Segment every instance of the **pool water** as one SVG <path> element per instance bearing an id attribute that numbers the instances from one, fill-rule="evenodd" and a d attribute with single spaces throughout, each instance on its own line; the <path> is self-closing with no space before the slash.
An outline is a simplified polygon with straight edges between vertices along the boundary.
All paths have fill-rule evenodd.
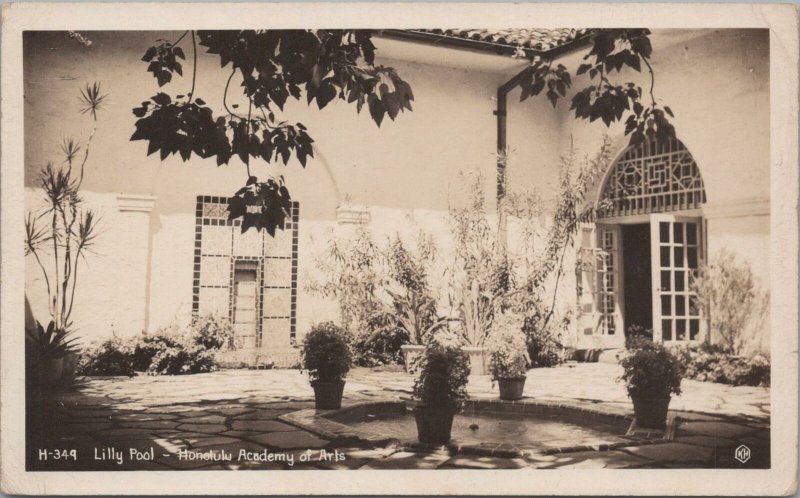
<path id="1" fill-rule="evenodd" d="M 521 448 L 530 447 L 561 447 L 587 443 L 607 439 L 611 436 L 621 434 L 619 425 L 592 420 L 586 421 L 567 421 L 561 415 L 493 413 L 480 412 L 472 414 L 459 414 L 455 416 L 452 429 L 451 440 L 463 444 L 500 443 L 509 443 Z M 416 441 L 417 437 L 416 423 L 412 413 L 408 412 L 404 414 L 368 414 L 365 419 L 341 421 L 361 431 L 365 431 L 388 438 L 395 438 L 401 441 Z"/>

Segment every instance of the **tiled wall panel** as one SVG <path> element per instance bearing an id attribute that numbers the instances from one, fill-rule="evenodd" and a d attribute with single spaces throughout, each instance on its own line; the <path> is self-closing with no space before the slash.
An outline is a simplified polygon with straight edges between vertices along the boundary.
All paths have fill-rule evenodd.
<path id="1" fill-rule="evenodd" d="M 240 221 L 227 221 L 227 197 L 198 196 L 196 212 L 197 225 L 194 258 L 193 303 L 193 314 L 219 313 L 233 318 L 234 297 L 232 291 L 234 269 L 236 264 L 241 265 L 243 261 L 251 261 L 256 266 L 259 291 L 257 295 L 259 315 L 263 318 L 258 324 L 256 347 L 263 349 L 281 349 L 293 344 L 296 329 L 297 277 L 299 206 L 295 201 L 284 231 L 278 229 L 274 238 L 264 231 L 258 232 L 253 229 L 241 234 Z"/>

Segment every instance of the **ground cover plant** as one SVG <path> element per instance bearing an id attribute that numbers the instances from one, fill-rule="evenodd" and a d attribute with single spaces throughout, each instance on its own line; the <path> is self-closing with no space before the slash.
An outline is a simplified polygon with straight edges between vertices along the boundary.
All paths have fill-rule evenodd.
<path id="1" fill-rule="evenodd" d="M 128 339 L 113 337 L 93 344 L 82 353 L 77 372 L 82 375 L 134 375 L 136 371 L 156 375 L 182 375 L 216 371 L 215 353 L 230 348 L 233 334 L 232 327 L 226 319 L 211 315 L 207 315 L 193 318 L 188 327 L 184 328 L 175 324 L 161 328 L 150 334 L 143 333 Z"/>
<path id="2" fill-rule="evenodd" d="M 744 356 L 735 356 L 717 346 L 703 343 L 701 344 L 677 348 L 675 352 L 684 367 L 686 377 L 694 380 L 721 383 L 733 385 L 761 386 L 770 387 L 771 365 L 770 359 L 767 355 L 760 353 L 754 353 Z"/>

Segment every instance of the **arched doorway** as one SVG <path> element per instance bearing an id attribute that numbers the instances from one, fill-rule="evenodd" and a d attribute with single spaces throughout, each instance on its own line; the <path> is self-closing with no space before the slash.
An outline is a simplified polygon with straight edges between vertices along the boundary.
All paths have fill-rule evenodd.
<path id="1" fill-rule="evenodd" d="M 579 348 L 623 348 L 626 334 L 635 326 L 652 331 L 653 340 L 668 343 L 695 342 L 705 336 L 705 324 L 690 285 L 691 278 L 702 262 L 705 252 L 705 229 L 701 208 L 706 201 L 706 195 L 699 169 L 691 154 L 678 139 L 665 142 L 651 142 L 624 150 L 609 169 L 600 188 L 597 201 L 598 215 L 596 223 L 583 228 L 581 244 L 579 295 L 581 318 Z"/>

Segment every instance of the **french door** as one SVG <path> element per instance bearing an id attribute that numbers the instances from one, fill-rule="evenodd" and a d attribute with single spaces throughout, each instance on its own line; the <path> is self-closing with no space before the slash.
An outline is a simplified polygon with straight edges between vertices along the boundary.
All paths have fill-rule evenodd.
<path id="1" fill-rule="evenodd" d="M 653 337 L 655 341 L 669 343 L 694 342 L 706 336 L 706 323 L 702 318 L 696 295 L 691 289 L 691 283 L 701 265 L 704 251 L 704 228 L 702 218 L 661 214 L 650 215 L 653 304 Z"/>
<path id="2" fill-rule="evenodd" d="M 579 283 L 579 331 L 577 347 L 581 349 L 611 349 L 623 347 L 625 339 L 623 324 L 623 289 L 621 277 L 621 229 L 620 225 L 596 223 L 598 224 L 584 226 L 581 231 L 581 260 L 578 273 Z"/>

